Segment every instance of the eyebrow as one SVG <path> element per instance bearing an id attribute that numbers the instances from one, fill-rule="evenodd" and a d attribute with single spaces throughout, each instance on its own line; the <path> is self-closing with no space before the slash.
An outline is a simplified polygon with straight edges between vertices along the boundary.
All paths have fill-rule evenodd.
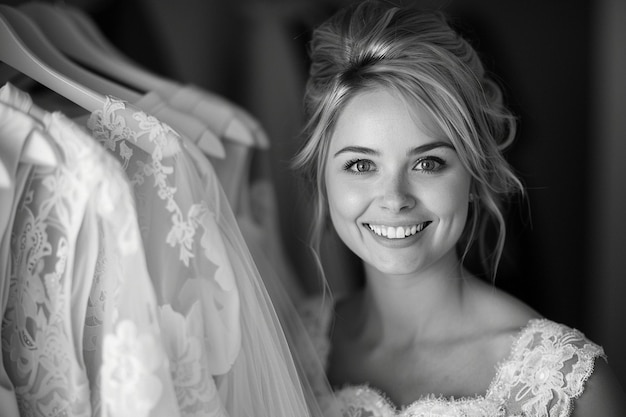
<path id="1" fill-rule="evenodd" d="M 440 141 L 436 141 L 419 146 L 412 149 L 408 152 L 408 156 L 417 155 L 437 148 L 444 147 L 454 150 L 456 149 L 448 142 Z M 379 151 L 371 148 L 359 146 L 348 146 L 341 149 L 334 154 L 334 157 L 336 157 L 343 153 L 360 153 L 360 154 L 377 156 L 381 155 Z"/>

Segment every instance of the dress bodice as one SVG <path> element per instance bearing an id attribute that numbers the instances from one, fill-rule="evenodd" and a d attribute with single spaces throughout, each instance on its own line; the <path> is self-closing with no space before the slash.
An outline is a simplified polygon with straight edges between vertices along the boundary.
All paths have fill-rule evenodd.
<path id="1" fill-rule="evenodd" d="M 593 371 L 595 359 L 599 357 L 605 358 L 602 348 L 589 340 L 579 331 L 546 319 L 532 319 L 516 334 L 508 357 L 498 365 L 488 390 L 485 394 L 467 398 L 448 398 L 433 394 L 418 399 L 404 408 L 397 407 L 379 390 L 368 385 L 346 386 L 335 389 L 334 398 L 320 401 L 334 410 L 339 409 L 343 417 L 364 417 L 473 416 L 509 416 L 564 417 L 571 415 L 573 400 L 583 393 L 585 383 Z M 308 329 L 322 361 L 326 366 L 331 347 L 329 332 L 332 316 L 332 306 L 328 304 L 320 307 L 319 302 L 311 302 L 302 307 L 303 320 Z"/>

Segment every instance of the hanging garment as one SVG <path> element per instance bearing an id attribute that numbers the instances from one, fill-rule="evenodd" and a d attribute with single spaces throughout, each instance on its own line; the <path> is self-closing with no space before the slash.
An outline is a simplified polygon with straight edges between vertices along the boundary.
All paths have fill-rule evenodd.
<path id="1" fill-rule="evenodd" d="M 194 115 L 224 139 L 225 157 L 219 158 L 209 157 L 255 261 L 267 286 L 282 285 L 294 302 L 301 297 L 301 285 L 290 263 L 283 247 L 278 218 L 278 210 L 275 191 L 271 179 L 262 177 L 260 172 L 251 172 L 253 153 L 269 149 L 270 142 L 264 130 L 258 121 L 242 108 L 220 96 L 193 85 L 185 85 L 176 90 L 168 99 L 169 104 L 177 109 Z M 237 140 L 228 134 L 233 128 L 237 129 Z M 266 153 L 258 153 L 263 158 L 268 158 Z M 273 303 L 278 302 L 270 292 Z"/>
<path id="2" fill-rule="evenodd" d="M 161 334 L 173 381 L 181 411 L 185 414 L 201 413 L 219 415 L 221 403 L 233 415 L 318 415 L 314 399 L 307 405 L 307 400 L 313 397 L 300 383 L 290 352 L 268 296 L 215 175 L 206 158 L 187 136 L 180 137 L 169 127 L 135 107 L 118 100 L 109 100 L 99 93 L 106 90 L 105 82 L 79 69 L 56 51 L 35 27 L 13 9 L 4 7 L 1 12 L 11 18 L 11 24 L 0 25 L 9 37 L 8 48 L 2 50 L 3 60 L 7 59 L 20 71 L 93 113 L 89 123 L 91 133 L 116 155 L 133 187 L 137 218 L 145 247 L 144 255 L 158 306 L 155 323 L 169 329 Z M 156 405 L 151 399 L 143 400 L 127 387 L 116 394 L 128 399 L 111 403 L 106 389 L 102 388 L 102 404 L 119 404 L 116 413 L 132 410 L 131 403 L 136 405 L 147 415 L 168 412 L 168 407 Z M 219 388 L 219 400 L 217 405 L 213 388 Z M 171 396 L 163 395 L 161 399 L 171 405 Z M 11 25 L 29 42 L 24 44 Z M 98 373 L 87 376 L 97 383 Z M 96 398 L 101 390 L 91 390 Z M 140 400 L 133 403 L 133 395 Z"/>
<path id="3" fill-rule="evenodd" d="M 43 130 L 56 144 L 60 157 L 57 167 L 32 167 L 19 200 L 12 230 L 9 273 L 4 279 L 8 294 L 2 325 L 2 362 L 14 388 L 21 416 L 47 415 L 52 413 L 76 416 L 179 415 L 157 317 L 156 301 L 147 270 L 130 188 L 118 163 L 109 155 L 81 128 L 60 113 L 43 113 Z M 5 85 L 1 95 L 13 106 L 27 113 L 33 105 L 28 96 Z"/>
<path id="4" fill-rule="evenodd" d="M 212 158 L 211 181 L 217 178 L 237 221 L 240 230 L 276 312 L 292 354 L 301 356 L 294 359 L 297 370 L 301 372 L 302 364 L 315 355 L 304 355 L 305 351 L 315 354 L 304 327 L 300 322 L 294 305 L 302 297 L 297 277 L 290 267 L 280 239 L 273 189 L 267 180 L 254 180 L 254 196 L 250 196 L 250 167 L 252 153 L 258 150 L 259 146 L 264 147 L 269 143 L 265 134 L 260 125 L 244 111 L 196 87 L 188 86 L 175 95 L 178 108 L 193 111 L 196 116 L 207 120 L 207 125 L 212 124 L 217 129 L 216 120 L 221 119 L 223 128 L 232 127 L 232 120 L 245 120 L 248 136 L 257 138 L 255 144 L 244 143 L 240 140 L 225 139 L 224 144 L 226 154 L 224 158 Z M 202 153 L 192 150 L 192 156 L 204 160 Z M 157 95 L 150 94 L 153 98 L 153 107 L 158 107 Z M 216 106 L 225 106 L 216 115 L 212 113 Z M 200 166 L 206 165 L 206 161 L 201 161 Z M 320 364 L 319 370 L 322 375 L 323 370 Z M 311 404 L 311 408 L 316 408 L 317 404 Z M 309 362 L 308 370 L 312 367 Z"/>
<path id="5" fill-rule="evenodd" d="M 131 104 L 136 107 L 174 128 L 179 134 L 190 140 L 194 143 L 206 154 L 217 159 L 222 159 L 225 155 L 225 150 L 219 137 L 211 128 L 191 114 L 183 110 L 178 109 L 168 103 L 156 92 L 151 91 L 145 94 L 140 98 Z"/>
<path id="6" fill-rule="evenodd" d="M 221 138 L 225 140 L 266 150 L 270 145 L 269 139 L 258 121 L 245 110 L 234 103 L 219 95 L 195 85 L 181 85 L 175 89 L 174 93 L 168 96 L 168 102 L 172 107 L 192 115 L 205 122 L 207 126 Z"/>
<path id="7" fill-rule="evenodd" d="M 133 187 L 146 255 L 159 302 L 174 321 L 184 322 L 202 335 L 202 346 L 209 356 L 207 372 L 216 376 L 217 386 L 224 407 L 231 416 L 300 416 L 317 415 L 319 410 L 309 410 L 301 384 L 279 323 L 255 265 L 240 232 L 230 207 L 211 166 L 200 150 L 181 138 L 171 128 L 127 103 L 109 97 L 104 108 L 93 113 L 87 125 L 93 136 L 115 155 L 123 166 Z M 176 383 L 180 400 L 198 400 L 183 390 L 191 385 Z M 181 370 L 198 371 L 198 361 L 190 357 Z M 180 377 L 189 378 L 195 376 L 181 372 Z M 192 314 L 198 308 L 202 314 Z M 197 388 L 196 392 L 199 396 L 203 391 Z"/>
<path id="8" fill-rule="evenodd" d="M 26 180 L 32 168 L 31 164 L 20 163 L 20 156 L 24 149 L 26 143 L 33 130 L 38 129 L 38 122 L 31 117 L 10 106 L 3 102 L 0 96 L 0 157 L 3 166 L 6 170 L 8 184 L 0 189 L 0 312 L 4 311 L 7 303 L 10 268 L 11 264 L 10 259 L 11 255 L 10 251 L 11 229 L 15 217 L 18 200 L 22 194 Z M 2 404 L 3 413 L 9 416 L 17 416 L 19 412 L 13 386 L 5 370 L 4 365 L 0 362 L 0 404 Z"/>

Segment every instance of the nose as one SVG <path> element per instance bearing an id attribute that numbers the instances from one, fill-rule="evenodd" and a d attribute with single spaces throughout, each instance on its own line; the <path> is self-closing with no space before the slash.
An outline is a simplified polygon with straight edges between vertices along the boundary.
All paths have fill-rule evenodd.
<path id="1" fill-rule="evenodd" d="M 392 212 L 400 212 L 400 211 L 412 208 L 416 205 L 416 199 L 411 190 L 408 179 L 405 174 L 398 174 L 389 177 L 382 186 L 383 186 L 381 198 L 381 203 L 382 207 Z"/>

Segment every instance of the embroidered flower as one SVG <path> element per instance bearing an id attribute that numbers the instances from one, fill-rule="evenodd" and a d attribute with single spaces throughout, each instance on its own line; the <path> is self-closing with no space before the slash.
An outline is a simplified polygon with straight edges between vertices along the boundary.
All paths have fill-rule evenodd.
<path id="1" fill-rule="evenodd" d="M 572 357 L 571 353 L 565 352 L 570 349 L 556 349 L 555 345 L 545 345 L 539 346 L 528 353 L 523 360 L 523 364 L 521 378 L 524 382 L 526 387 L 520 391 L 520 395 L 527 395 L 529 390 L 534 396 L 547 394 L 552 395 L 548 392 L 554 387 L 562 387 L 564 384 L 564 377 L 561 371 L 566 360 Z"/>
<path id="2" fill-rule="evenodd" d="M 163 363 L 164 359 L 163 353 L 151 334 L 139 334 L 136 325 L 128 320 L 118 323 L 115 334 L 106 334 L 103 345 L 102 384 L 102 405 L 110 410 L 110 415 L 119 416 L 137 417 L 146 416 L 158 401 L 162 391 L 162 384 L 154 374 Z"/>
<path id="3" fill-rule="evenodd" d="M 72 411 L 70 402 L 65 398 L 61 396 L 56 392 L 52 392 L 52 398 L 47 402 L 39 401 L 38 407 L 41 413 L 45 416 L 67 416 L 71 415 Z"/>
<path id="4" fill-rule="evenodd" d="M 501 367 L 491 395 L 508 403 L 509 412 L 514 409 L 527 415 L 541 417 L 569 415 L 572 398 L 581 393 L 586 379 L 593 369 L 594 357 L 603 356 L 602 348 L 587 341 L 582 333 L 547 320 L 532 320 L 522 333 L 514 346 L 511 359 Z M 589 353 L 585 352 L 587 345 L 590 349 Z"/>
<path id="5" fill-rule="evenodd" d="M 176 131 L 156 118 L 141 111 L 136 111 L 126 105 L 123 101 L 107 97 L 104 109 L 92 113 L 87 125 L 95 138 L 120 159 L 133 187 L 135 187 L 135 198 L 140 201 L 142 192 L 137 189 L 145 183 L 147 178 L 152 177 L 157 196 L 163 201 L 172 221 L 171 229 L 165 238 L 171 247 L 179 246 L 179 259 L 187 268 L 194 255 L 194 237 L 199 223 L 192 217 L 197 209 L 192 207 L 189 215 L 185 217 L 178 198 L 175 183 L 173 165 L 164 165 L 164 159 L 174 164 L 172 157 L 181 151 L 180 137 Z M 126 142 L 131 142 L 144 151 L 135 156 Z M 119 142 L 119 153 L 115 153 Z M 141 224 L 142 228 L 148 225 Z"/>
<path id="6" fill-rule="evenodd" d="M 159 308 L 159 320 L 165 340 L 165 347 L 170 363 L 170 371 L 180 409 L 188 416 L 207 416 L 222 415 L 216 411 L 222 409 L 221 401 L 217 394 L 217 389 L 212 376 L 209 372 L 203 348 L 203 333 L 202 312 L 198 301 L 195 301 L 186 315 L 173 310 L 169 304 Z"/>
<path id="7" fill-rule="evenodd" d="M 120 145 L 120 155 L 125 161 L 130 160 L 133 154 L 133 150 L 125 143 L 123 141 Z"/>

